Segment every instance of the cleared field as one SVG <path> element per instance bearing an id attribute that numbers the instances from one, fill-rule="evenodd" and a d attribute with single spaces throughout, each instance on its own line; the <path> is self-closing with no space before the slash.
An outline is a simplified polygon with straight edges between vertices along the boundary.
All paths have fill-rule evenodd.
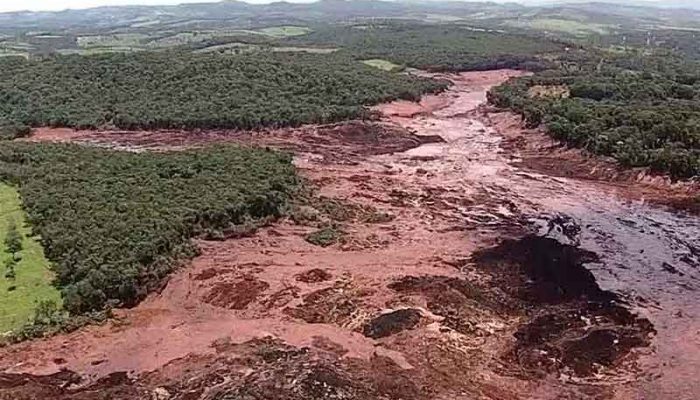
<path id="1" fill-rule="evenodd" d="M 134 33 L 127 33 L 125 34 L 102 35 L 88 36 L 82 36 L 77 38 L 78 46 L 82 48 L 93 48 L 98 47 L 102 48 L 107 47 L 132 47 L 139 46 L 150 37 L 146 34 Z"/>
<path id="2" fill-rule="evenodd" d="M 371 59 L 362 61 L 365 64 L 382 70 L 389 71 L 398 71 L 403 69 L 403 67 L 399 65 L 386 60 L 380 59 Z"/>
<path id="3" fill-rule="evenodd" d="M 301 52 L 317 54 L 329 54 L 339 50 L 334 48 L 322 48 L 304 47 L 300 47 L 288 46 L 286 47 L 272 47 L 270 51 L 277 52 Z"/>
<path id="4" fill-rule="evenodd" d="M 61 298 L 59 291 L 52 285 L 53 275 L 48 268 L 49 264 L 45 257 L 41 245 L 35 237 L 31 237 L 31 229 L 25 225 L 25 216 L 22 210 L 18 192 L 11 186 L 4 184 L 0 184 L 0 246 L 2 250 L 0 257 L 2 264 L 2 273 L 0 277 L 0 333 L 10 331 L 23 325 L 32 315 L 37 304 L 43 300 L 52 300 L 60 304 Z M 15 279 L 7 278 L 5 263 L 11 256 L 5 252 L 5 239 L 10 221 L 14 221 L 23 238 L 22 242 L 21 259 L 15 268 Z"/>
<path id="5" fill-rule="evenodd" d="M 267 35 L 274 36 L 282 37 L 293 36 L 298 36 L 307 34 L 312 31 L 310 28 L 301 26 L 280 26 L 276 27 L 272 27 L 264 28 L 257 31 Z"/>
<path id="6" fill-rule="evenodd" d="M 539 30 L 562 32 L 574 35 L 585 35 L 593 33 L 603 34 L 608 33 L 610 26 L 602 24 L 592 23 L 587 23 L 573 20 L 552 18 L 539 18 L 535 19 L 527 20 L 507 21 L 505 24 L 509 26 Z"/>
<path id="7" fill-rule="evenodd" d="M 95 55 L 99 54 L 120 53 L 126 53 L 130 52 L 143 51 L 147 49 L 136 47 L 125 47 L 115 46 L 113 47 L 99 47 L 83 49 L 63 49 L 57 50 L 57 53 L 64 55 L 78 54 L 81 55 Z"/>

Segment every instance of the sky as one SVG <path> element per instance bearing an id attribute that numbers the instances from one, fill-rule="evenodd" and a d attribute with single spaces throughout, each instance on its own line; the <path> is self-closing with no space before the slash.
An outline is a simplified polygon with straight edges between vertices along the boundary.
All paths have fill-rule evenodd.
<path id="1" fill-rule="evenodd" d="M 35 11 L 55 11 L 67 9 L 81 9 L 99 6 L 110 5 L 156 5 L 205 2 L 214 2 L 219 0 L 0 0 L 0 12 L 28 10 Z M 268 3 L 274 0 L 244 0 L 250 3 Z M 314 0 L 286 0 L 292 2 L 309 2 Z M 530 0 L 514 0 L 517 2 L 537 2 Z"/>

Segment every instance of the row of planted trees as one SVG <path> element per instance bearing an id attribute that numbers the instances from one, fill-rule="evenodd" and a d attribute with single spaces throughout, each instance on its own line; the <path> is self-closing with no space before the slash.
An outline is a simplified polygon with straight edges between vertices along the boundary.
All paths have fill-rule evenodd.
<path id="1" fill-rule="evenodd" d="M 14 219 L 8 219 L 7 224 L 7 228 L 4 242 L 5 248 L 5 252 L 10 256 L 6 260 L 4 265 L 5 269 L 5 279 L 14 280 L 16 275 L 16 267 L 21 260 L 22 242 L 23 239 L 21 234 Z"/>

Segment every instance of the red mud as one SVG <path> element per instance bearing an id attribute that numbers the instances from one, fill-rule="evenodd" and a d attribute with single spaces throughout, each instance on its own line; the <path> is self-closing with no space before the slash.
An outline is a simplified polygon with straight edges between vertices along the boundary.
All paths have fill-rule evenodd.
<path id="1" fill-rule="evenodd" d="M 294 151 L 300 172 L 316 186 L 320 197 L 295 211 L 292 217 L 247 237 L 216 242 L 200 241 L 201 256 L 172 276 L 165 288 L 132 309 L 118 311 L 119 319 L 72 333 L 0 349 L 0 399 L 58 398 L 63 399 L 411 399 L 580 399 L 699 398 L 700 388 L 695 377 L 700 364 L 700 318 L 697 314 L 698 221 L 621 197 L 621 184 L 573 179 L 523 164 L 525 147 L 517 147 L 504 138 L 503 115 L 479 108 L 488 88 L 520 73 L 514 70 L 444 75 L 456 84 L 448 91 L 416 103 L 399 102 L 375 108 L 386 116 L 381 120 L 248 133 L 236 132 L 79 132 L 39 129 L 30 140 L 68 140 L 131 150 L 163 150 L 225 142 L 272 146 Z M 305 241 L 307 235 L 329 225 L 343 232 L 341 240 L 325 248 Z M 76 374 L 53 375 L 64 369 Z"/>
<path id="2" fill-rule="evenodd" d="M 514 157 L 512 163 L 522 168 L 554 176 L 604 182 L 610 186 L 617 186 L 621 195 L 670 206 L 677 209 L 690 211 L 695 214 L 700 214 L 700 182 L 673 182 L 669 177 L 651 173 L 648 168 L 624 168 L 613 159 L 592 155 L 584 150 L 569 148 L 546 135 L 541 128 L 526 129 L 520 117 L 514 113 L 495 110 L 489 107 L 481 107 L 481 112 L 498 133 L 505 137 L 502 147 Z"/>
<path id="3" fill-rule="evenodd" d="M 168 130 L 154 131 L 104 131 L 76 130 L 64 128 L 36 128 L 26 141 L 68 142 L 89 144 L 122 150 L 139 151 L 176 150 L 222 143 L 233 143 L 241 145 L 267 146 L 299 153 L 312 153 L 316 158 L 330 162 L 338 162 L 353 156 L 360 155 L 364 156 L 404 151 L 426 143 L 441 141 L 441 137 L 427 137 L 414 135 L 397 126 L 390 126 L 368 121 L 350 121 L 329 125 L 309 125 L 298 128 L 270 129 L 258 131 L 217 130 L 197 131 Z"/>

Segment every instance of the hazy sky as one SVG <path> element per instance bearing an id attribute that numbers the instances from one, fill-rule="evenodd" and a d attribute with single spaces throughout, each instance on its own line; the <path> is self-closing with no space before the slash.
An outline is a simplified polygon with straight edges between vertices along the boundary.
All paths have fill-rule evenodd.
<path id="1" fill-rule="evenodd" d="M 40 11 L 49 10 L 54 11 L 58 10 L 87 8 L 108 5 L 155 5 L 204 2 L 214 2 L 219 0 L 0 0 L 0 12 L 25 10 Z M 275 0 L 244 0 L 250 3 L 268 3 Z M 523 3 L 541 2 L 541 0 L 510 0 L 508 1 L 525 2 Z M 314 0 L 286 0 L 292 2 L 309 2 Z M 503 2 L 508 0 L 495 0 Z M 611 2 L 615 2 L 615 0 L 607 0 Z"/>
<path id="2" fill-rule="evenodd" d="M 54 11 L 68 9 L 77 9 L 108 5 L 157 5 L 187 3 L 215 2 L 219 0 L 0 0 L 0 12 L 25 10 L 40 11 L 49 10 Z M 271 0 L 246 0 L 246 2 L 253 3 L 265 3 L 273 1 Z M 313 0 L 290 0 L 294 2 L 311 1 Z"/>

